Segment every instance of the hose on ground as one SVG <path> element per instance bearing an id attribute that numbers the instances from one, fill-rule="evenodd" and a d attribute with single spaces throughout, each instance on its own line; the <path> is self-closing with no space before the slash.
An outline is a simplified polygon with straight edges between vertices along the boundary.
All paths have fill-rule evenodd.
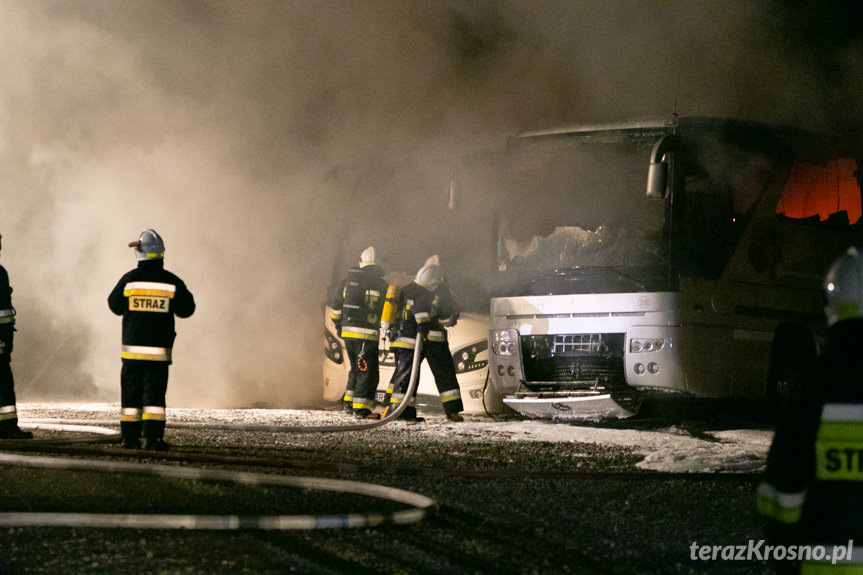
<path id="1" fill-rule="evenodd" d="M 0 463 L 46 469 L 97 471 L 109 473 L 129 473 L 196 480 L 227 481 L 244 484 L 285 486 L 364 495 L 411 505 L 412 509 L 383 513 L 354 513 L 331 515 L 284 515 L 262 516 L 145 514 L 69 513 L 14 512 L 0 513 L 0 526 L 9 527 L 40 526 L 69 527 L 102 527 L 220 530 L 256 529 L 267 530 L 304 530 L 325 528 L 368 527 L 384 524 L 407 524 L 417 522 L 435 513 L 438 506 L 434 500 L 419 494 L 391 487 L 361 482 L 330 479 L 272 475 L 135 463 L 26 456 L 0 453 Z M 383 419 L 361 424 L 341 426 L 255 426 L 220 424 L 175 424 L 170 427 L 282 432 L 314 432 L 362 430 L 376 428 L 394 420 L 406 409 L 408 402 L 404 401 Z M 42 423 L 21 423 L 25 428 L 61 431 L 86 431 L 117 439 L 120 435 L 99 427 Z M 410 381 L 405 397 L 411 398 L 417 386 L 423 339 L 418 333 Z"/>
<path id="2" fill-rule="evenodd" d="M 5 445 L 62 445 L 80 443 L 113 443 L 121 440 L 121 435 L 118 431 L 92 425 L 80 425 L 80 423 L 64 422 L 18 422 L 21 429 L 81 433 L 86 435 L 47 439 L 13 439 L 0 442 L 0 450 Z"/>
<path id="3" fill-rule="evenodd" d="M 138 514 L 9 512 L 0 513 L 0 527 L 50 526 L 55 527 L 132 528 L 219 530 L 257 529 L 262 530 L 306 530 L 326 528 L 345 528 L 368 527 L 384 524 L 406 524 L 415 523 L 436 513 L 438 506 L 435 500 L 419 494 L 397 488 L 355 481 L 307 477 L 287 476 L 137 463 L 0 454 L 0 463 L 35 468 L 134 474 L 138 476 L 147 476 L 204 481 L 219 481 L 250 485 L 266 485 L 357 494 L 408 505 L 412 508 L 386 513 L 351 513 L 328 515 L 277 515 L 255 516 L 218 515 Z"/>
<path id="4" fill-rule="evenodd" d="M 276 433 L 283 432 L 329 432 L 356 431 L 373 429 L 389 423 L 397 419 L 409 405 L 407 399 L 412 397 L 418 386 L 419 374 L 419 367 L 422 357 L 422 335 L 418 333 L 415 340 L 415 347 L 411 370 L 411 376 L 405 396 L 406 400 L 401 402 L 396 409 L 391 412 L 388 411 L 386 417 L 358 424 L 333 426 L 271 426 L 257 425 L 221 424 L 168 423 L 167 427 L 178 429 L 212 429 L 272 432 Z"/>
<path id="5" fill-rule="evenodd" d="M 408 406 L 408 401 L 402 401 L 396 409 L 390 412 L 382 419 L 347 425 L 303 426 L 255 425 L 216 423 L 195 423 L 167 422 L 165 427 L 175 429 L 200 429 L 246 431 L 275 433 L 330 432 L 359 431 L 373 429 L 392 422 L 398 418 Z M 406 399 L 412 397 L 418 386 L 419 375 L 422 350 L 422 335 L 418 334 L 415 341 L 415 348 L 411 371 L 411 378 L 405 395 Z M 39 422 L 48 420 L 33 420 Z M 112 422 L 99 422 L 103 423 L 114 423 Z"/>

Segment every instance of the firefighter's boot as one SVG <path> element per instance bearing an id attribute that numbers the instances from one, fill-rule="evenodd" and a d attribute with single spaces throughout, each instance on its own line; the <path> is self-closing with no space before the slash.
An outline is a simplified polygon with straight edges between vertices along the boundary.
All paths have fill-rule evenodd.
<path id="1" fill-rule="evenodd" d="M 161 438 L 145 438 L 143 448 L 147 451 L 165 452 L 170 450 L 170 445 Z"/>

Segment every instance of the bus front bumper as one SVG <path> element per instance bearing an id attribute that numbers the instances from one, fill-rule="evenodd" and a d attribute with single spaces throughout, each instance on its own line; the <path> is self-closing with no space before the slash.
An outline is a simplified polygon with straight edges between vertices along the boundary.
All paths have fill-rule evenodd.
<path id="1" fill-rule="evenodd" d="M 634 416 L 640 407 L 641 399 L 637 392 L 633 390 L 617 393 L 578 393 L 558 394 L 520 393 L 504 397 L 503 403 L 520 414 L 530 418 L 545 419 L 579 420 L 622 419 Z"/>

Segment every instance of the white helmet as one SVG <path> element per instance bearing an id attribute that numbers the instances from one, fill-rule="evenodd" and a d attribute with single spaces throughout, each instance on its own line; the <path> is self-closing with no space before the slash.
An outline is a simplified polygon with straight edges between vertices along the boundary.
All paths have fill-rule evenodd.
<path id="1" fill-rule="evenodd" d="M 376 255 L 374 247 L 370 246 L 361 253 L 359 265 L 361 269 L 370 265 L 376 265 Z"/>
<path id="2" fill-rule="evenodd" d="M 827 303 L 826 310 L 828 325 L 832 325 L 838 321 L 847 319 L 863 317 L 863 258 L 856 248 L 852 247 L 832 264 L 825 281 L 825 288 Z"/>
<path id="3" fill-rule="evenodd" d="M 159 234 L 154 229 L 145 229 L 139 236 L 138 240 L 129 243 L 129 247 L 134 247 L 137 261 L 163 259 L 165 250 L 164 242 Z"/>
<path id="4" fill-rule="evenodd" d="M 436 254 L 434 254 L 426 260 L 424 265 L 427 266 L 439 266 L 441 265 L 440 261 L 440 257 Z"/>
<path id="5" fill-rule="evenodd" d="M 437 265 L 424 265 L 418 272 L 415 279 L 416 283 L 432 291 L 436 290 L 444 280 L 442 269 Z"/>

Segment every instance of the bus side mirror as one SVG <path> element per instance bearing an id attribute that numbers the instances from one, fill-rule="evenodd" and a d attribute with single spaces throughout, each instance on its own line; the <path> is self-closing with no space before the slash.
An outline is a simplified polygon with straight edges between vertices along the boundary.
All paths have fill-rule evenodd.
<path id="1" fill-rule="evenodd" d="M 668 166 L 666 153 L 672 150 L 676 142 L 676 138 L 670 134 L 659 139 L 655 144 L 652 150 L 648 172 L 648 178 L 646 192 L 647 196 L 651 198 L 663 199 L 667 196 L 668 176 Z"/>
<path id="2" fill-rule="evenodd" d="M 658 163 L 651 162 L 648 171 L 648 178 L 646 194 L 649 198 L 662 199 L 666 197 L 668 165 L 664 160 Z"/>

